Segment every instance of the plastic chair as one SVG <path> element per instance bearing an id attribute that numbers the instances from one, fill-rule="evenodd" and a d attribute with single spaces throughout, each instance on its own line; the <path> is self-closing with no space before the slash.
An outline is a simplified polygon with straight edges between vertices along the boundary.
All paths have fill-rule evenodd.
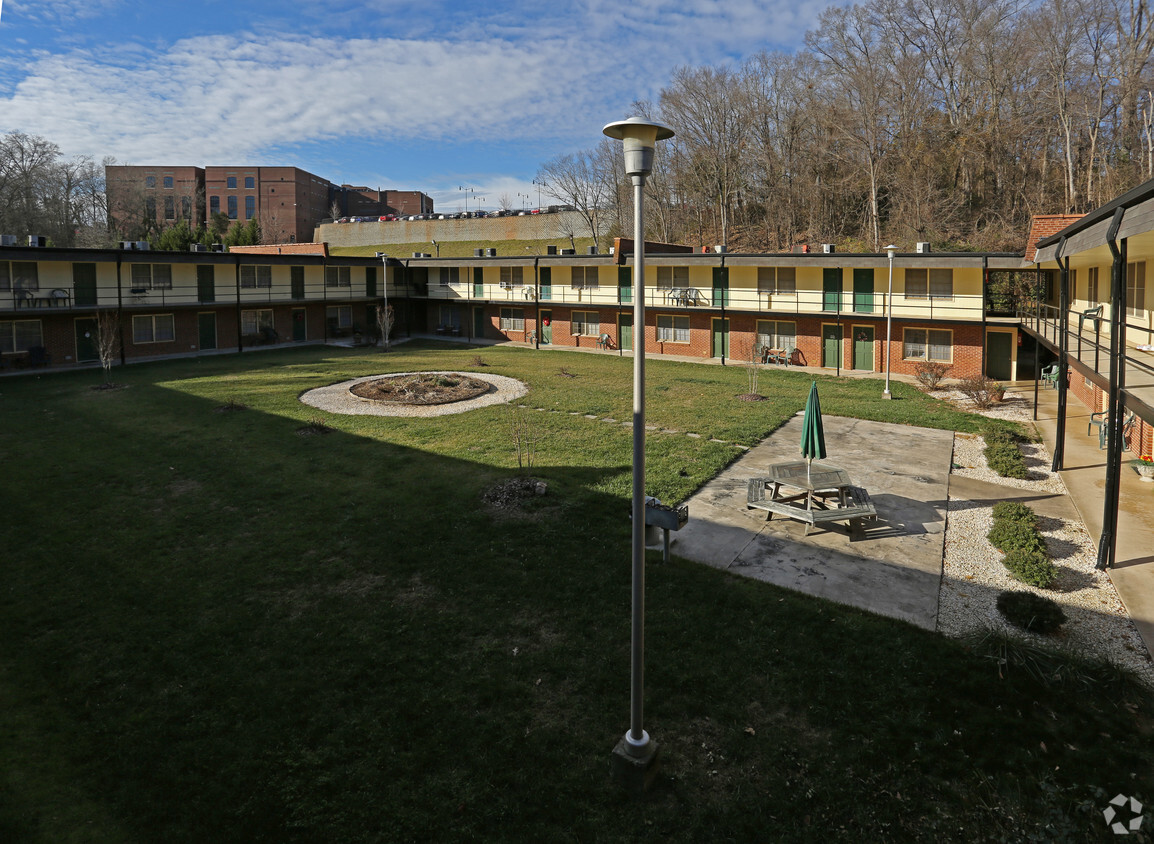
<path id="1" fill-rule="evenodd" d="M 1108 411 L 1092 412 L 1089 422 L 1087 432 L 1089 436 L 1094 426 L 1098 428 L 1099 448 L 1104 449 L 1106 445 L 1109 422 Z M 1135 414 L 1130 410 L 1124 419 L 1122 430 L 1122 435 L 1123 439 L 1128 436 L 1134 424 L 1135 418 Z"/>
<path id="2" fill-rule="evenodd" d="M 1045 382 L 1048 387 L 1057 389 L 1059 365 L 1056 363 L 1042 369 L 1040 373 L 1041 380 Z"/>
<path id="3" fill-rule="evenodd" d="M 1086 319 L 1093 319 L 1095 330 L 1097 330 L 1103 309 L 1103 307 L 1100 303 L 1097 307 L 1081 311 L 1078 320 L 1078 328 L 1079 334 L 1082 330 Z"/>
<path id="4" fill-rule="evenodd" d="M 606 333 L 602 333 L 599 337 L 597 343 L 598 348 L 603 349 L 612 349 L 612 338 Z"/>

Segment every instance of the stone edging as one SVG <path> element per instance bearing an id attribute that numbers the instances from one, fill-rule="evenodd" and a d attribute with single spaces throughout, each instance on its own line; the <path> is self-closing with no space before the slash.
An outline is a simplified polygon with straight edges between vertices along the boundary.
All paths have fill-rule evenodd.
<path id="1" fill-rule="evenodd" d="M 526 395 L 529 389 L 523 382 L 509 377 L 475 372 L 445 371 L 430 371 L 421 373 L 409 372 L 385 373 L 366 376 L 307 391 L 300 396 L 300 401 L 313 407 L 333 413 L 352 415 L 427 417 L 457 414 L 479 408 L 508 402 Z M 361 382 L 412 374 L 450 374 L 470 377 L 489 383 L 494 389 L 477 398 L 439 405 L 406 405 L 392 404 L 361 398 L 352 394 L 349 388 Z"/>

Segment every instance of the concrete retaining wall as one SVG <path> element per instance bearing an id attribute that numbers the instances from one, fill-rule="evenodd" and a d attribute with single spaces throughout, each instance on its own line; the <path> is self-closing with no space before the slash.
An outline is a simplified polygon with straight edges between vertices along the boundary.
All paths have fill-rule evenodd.
<path id="1" fill-rule="evenodd" d="M 570 229 L 575 237 L 590 237 L 591 233 L 587 224 L 576 211 L 525 216 L 471 219 L 343 223 L 322 224 L 315 229 L 314 242 L 328 242 L 331 247 L 350 247 L 397 243 L 468 241 L 533 240 L 567 240 Z"/>

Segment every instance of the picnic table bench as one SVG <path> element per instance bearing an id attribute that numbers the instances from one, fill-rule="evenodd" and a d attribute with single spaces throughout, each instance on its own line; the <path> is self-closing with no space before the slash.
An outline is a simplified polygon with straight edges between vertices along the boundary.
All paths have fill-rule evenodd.
<path id="1" fill-rule="evenodd" d="M 770 521 L 775 514 L 805 523 L 804 535 L 808 536 L 814 527 L 845 522 L 852 541 L 863 534 L 863 521 L 876 519 L 878 513 L 866 489 L 846 483 L 842 485 L 837 478 L 830 487 L 808 488 L 800 481 L 796 484 L 785 478 L 779 477 L 753 478 L 748 481 L 746 509 L 759 509 L 767 511 L 766 521 Z M 782 485 L 804 490 L 799 493 L 782 495 Z M 831 499 L 836 499 L 835 506 L 830 506 Z"/>

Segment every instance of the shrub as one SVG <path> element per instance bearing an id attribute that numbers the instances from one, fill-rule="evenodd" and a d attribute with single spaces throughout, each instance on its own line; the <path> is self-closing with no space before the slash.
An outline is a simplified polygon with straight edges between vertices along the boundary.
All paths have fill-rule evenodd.
<path id="1" fill-rule="evenodd" d="M 979 409 L 985 409 L 989 407 L 996 401 L 1000 399 L 1004 389 L 1003 385 L 983 375 L 979 375 L 962 379 L 958 384 L 958 390 Z"/>
<path id="2" fill-rule="evenodd" d="M 916 366 L 915 375 L 918 382 L 927 392 L 936 390 L 951 367 L 943 363 L 928 361 L 923 361 Z"/>
<path id="3" fill-rule="evenodd" d="M 987 538 L 994 547 L 1005 553 L 1015 550 L 1036 550 L 1045 553 L 1045 545 L 1035 524 L 1012 520 L 995 520 L 994 524 L 988 533 Z"/>
<path id="4" fill-rule="evenodd" d="M 1030 592 L 1004 591 L 997 598 L 997 606 L 999 611 L 1006 620 L 1017 627 L 1044 635 L 1057 631 L 1066 620 L 1066 615 L 1058 604 L 1049 599 Z"/>
<path id="5" fill-rule="evenodd" d="M 999 501 L 992 507 L 992 514 L 995 521 L 1010 521 L 1025 522 L 1037 528 L 1037 517 L 1034 511 L 1028 506 L 1022 503 L 1014 501 Z"/>
<path id="6" fill-rule="evenodd" d="M 990 428 L 983 431 L 983 437 L 986 443 L 985 454 L 987 464 L 991 470 L 1003 477 L 1022 479 L 1028 478 L 1028 470 L 1018 445 L 1018 438 L 1004 428 Z"/>
<path id="7" fill-rule="evenodd" d="M 1057 570 L 1044 550 L 1016 548 L 1007 552 L 1003 561 L 1011 576 L 1025 584 L 1041 588 L 1050 588 L 1057 576 Z"/>

